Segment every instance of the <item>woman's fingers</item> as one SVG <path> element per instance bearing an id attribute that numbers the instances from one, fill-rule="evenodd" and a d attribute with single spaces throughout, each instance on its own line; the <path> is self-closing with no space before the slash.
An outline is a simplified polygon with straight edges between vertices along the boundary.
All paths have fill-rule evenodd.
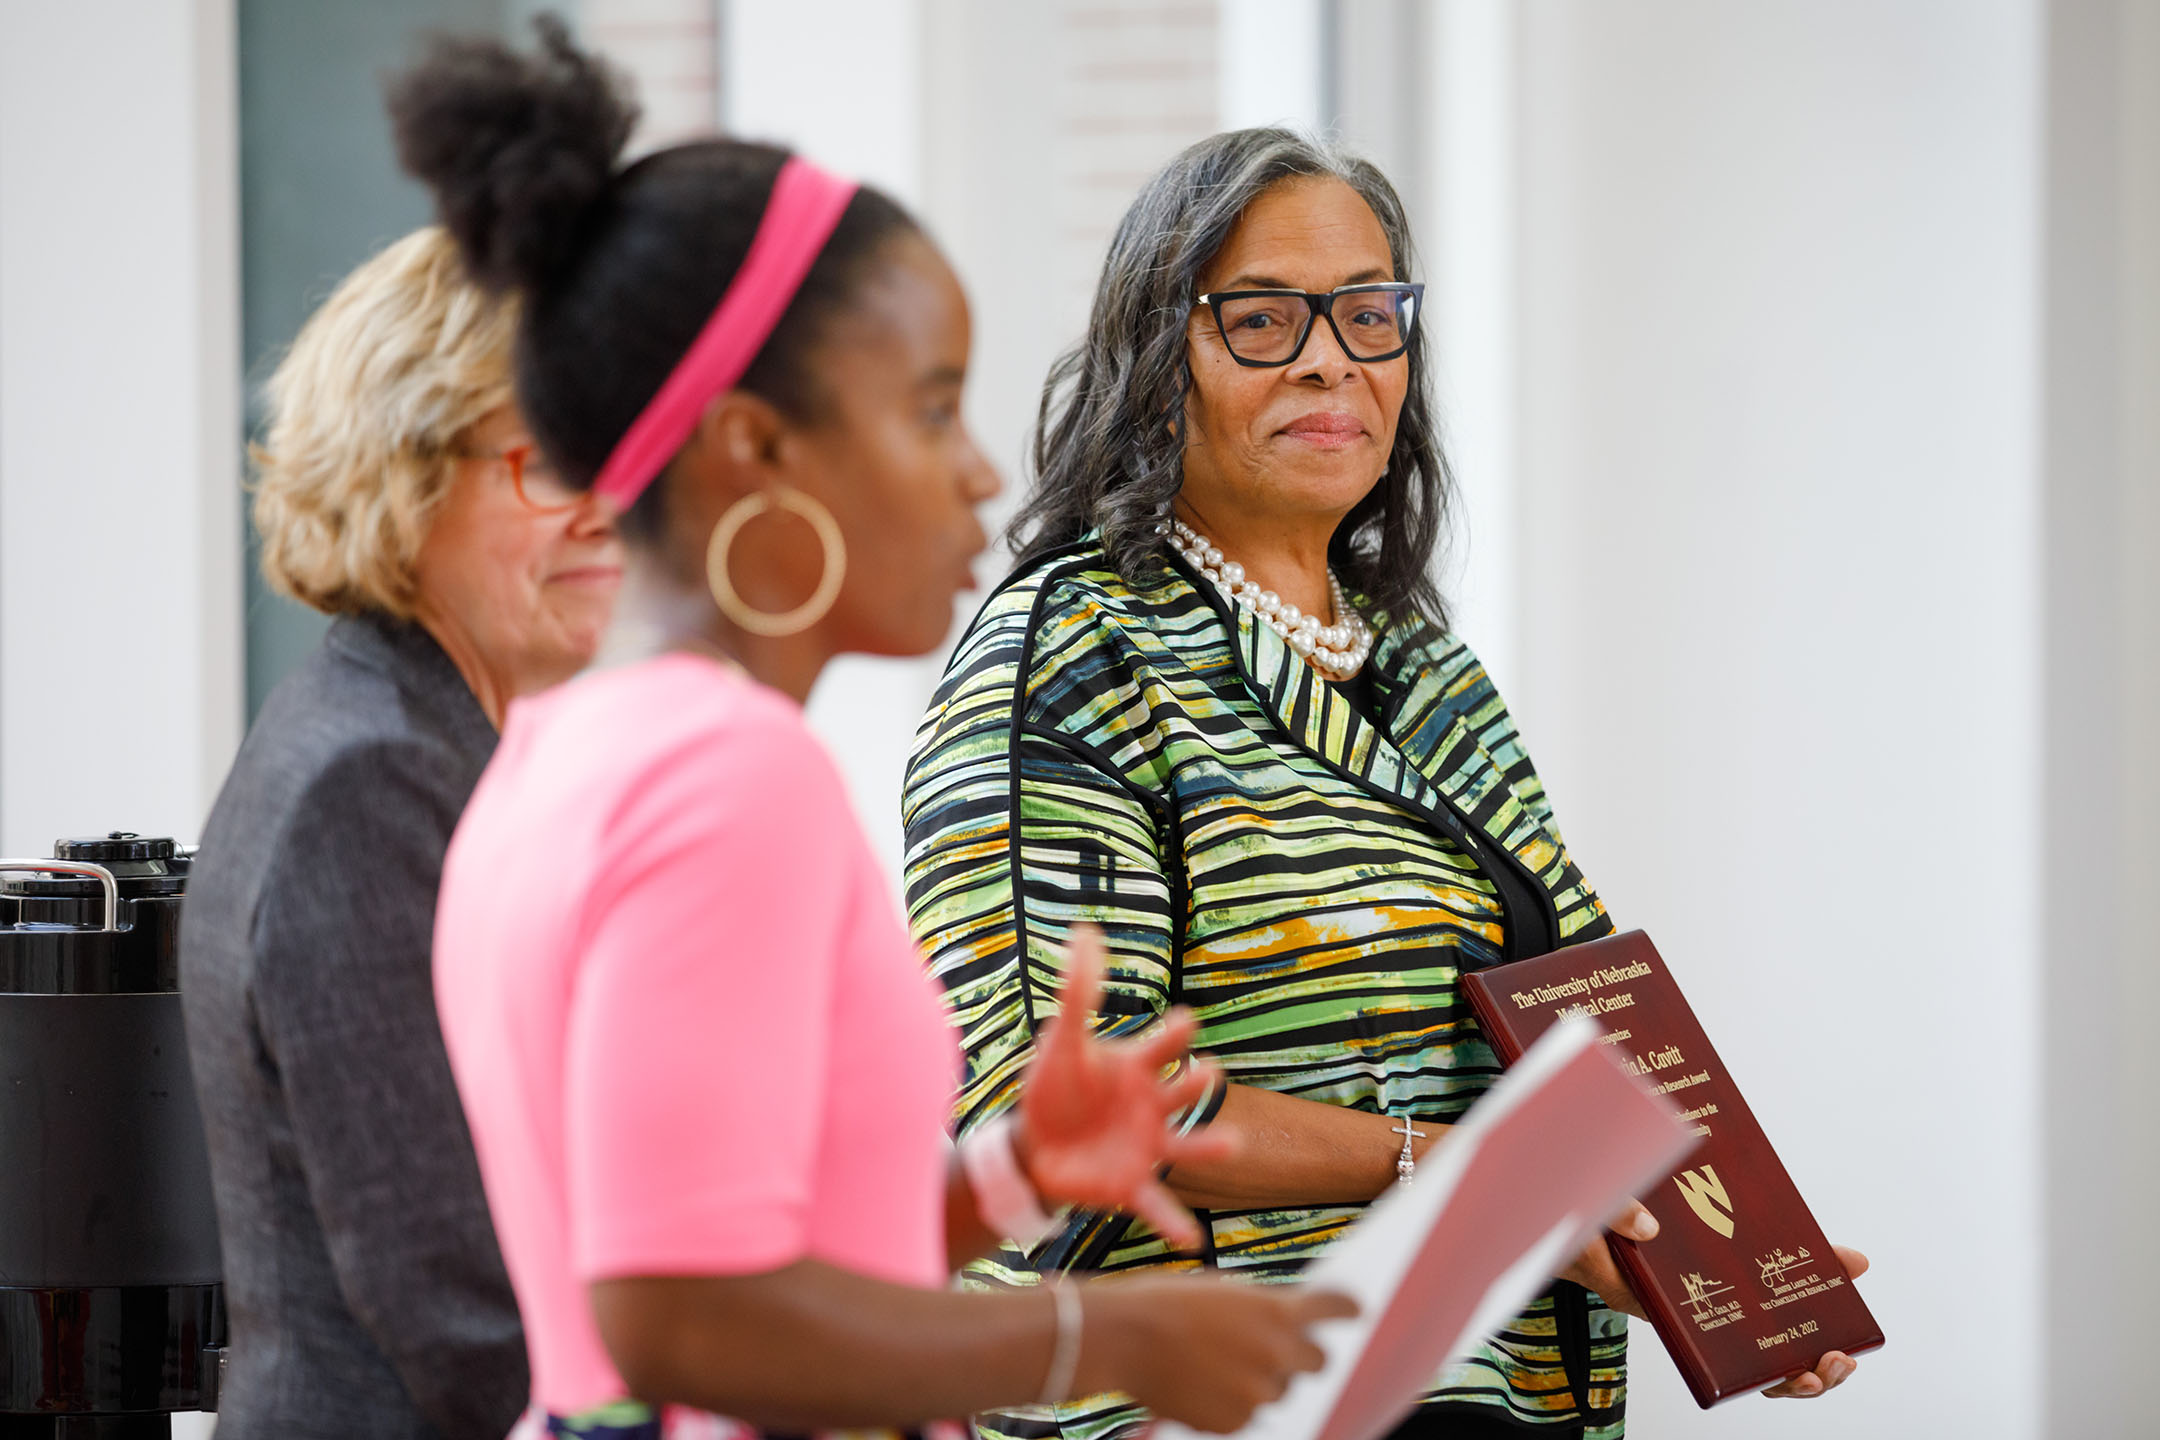
<path id="1" fill-rule="evenodd" d="M 1850 1278 L 1857 1278 L 1866 1273 L 1870 1267 L 1870 1261 L 1866 1255 L 1853 1248 L 1833 1243 L 1833 1249 Z"/>
<path id="2" fill-rule="evenodd" d="M 1355 1299 L 1341 1292 L 1301 1287 L 1294 1303 L 1297 1321 L 1301 1329 L 1323 1320 L 1349 1318 L 1357 1316 L 1360 1307 Z"/>
<path id="3" fill-rule="evenodd" d="M 1172 1135 L 1165 1142 L 1163 1159 L 1171 1166 L 1180 1164 L 1224 1161 L 1233 1158 L 1239 1149 L 1237 1138 L 1227 1130 L 1201 1129 L 1182 1135 Z"/>
<path id="4" fill-rule="evenodd" d="M 1093 925 L 1079 923 L 1070 929 L 1065 948 L 1065 972 L 1060 994 L 1060 1014 L 1077 1016 L 1078 1025 L 1075 1040 L 1086 1033 L 1099 1006 L 1106 960 L 1101 931 Z"/>
<path id="5" fill-rule="evenodd" d="M 1185 1055 L 1198 1028 L 1198 1019 L 1188 1008 L 1181 1006 L 1169 1010 L 1157 1024 L 1131 1042 L 1142 1062 L 1159 1069 L 1173 1064 Z"/>
<path id="6" fill-rule="evenodd" d="M 1189 1107 L 1203 1100 L 1217 1079 L 1217 1070 L 1211 1063 L 1195 1059 L 1184 1072 L 1160 1087 L 1157 1093 L 1157 1104 L 1160 1111 L 1165 1114 Z M 1149 1073 L 1157 1073 L 1152 1068 Z"/>
<path id="7" fill-rule="evenodd" d="M 1655 1238 L 1659 1232 L 1659 1223 L 1651 1212 L 1638 1201 L 1630 1201 L 1627 1209 L 1610 1224 L 1609 1229 L 1627 1239 L 1639 1242 L 1646 1242 Z"/>
<path id="8" fill-rule="evenodd" d="M 1562 1278 L 1570 1279 L 1597 1294 L 1610 1308 L 1638 1319 L 1648 1319 L 1647 1314 L 1619 1271 L 1606 1240 L 1600 1238 L 1593 1241 L 1562 1274 Z"/>
<path id="9" fill-rule="evenodd" d="M 1188 1250 L 1198 1248 L 1202 1238 L 1198 1222 L 1188 1209 L 1161 1183 L 1151 1178 L 1143 1183 L 1134 1193 L 1129 1210 L 1177 1249 Z"/>
<path id="10" fill-rule="evenodd" d="M 1762 1392 L 1768 1398 L 1815 1398 L 1844 1383 L 1857 1369 L 1857 1362 L 1842 1352 L 1829 1352 L 1819 1360 L 1813 1370 L 1794 1376 Z"/>

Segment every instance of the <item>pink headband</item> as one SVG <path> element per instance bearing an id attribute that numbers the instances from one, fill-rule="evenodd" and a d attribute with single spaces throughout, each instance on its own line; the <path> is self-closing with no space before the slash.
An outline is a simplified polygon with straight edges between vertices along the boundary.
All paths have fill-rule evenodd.
<path id="1" fill-rule="evenodd" d="M 709 401 L 735 386 L 769 337 L 858 189 L 857 183 L 835 176 L 796 156 L 783 164 L 748 254 L 713 312 L 672 372 L 614 447 L 592 489 L 626 512 L 694 431 Z"/>

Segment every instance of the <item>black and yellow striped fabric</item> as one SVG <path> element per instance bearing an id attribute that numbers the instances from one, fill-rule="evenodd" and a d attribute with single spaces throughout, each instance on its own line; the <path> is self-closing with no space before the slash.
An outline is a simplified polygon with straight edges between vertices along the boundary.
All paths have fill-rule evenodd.
<path id="1" fill-rule="evenodd" d="M 1011 1105 L 1035 1030 L 1056 1009 L 1059 946 L 1073 923 L 1100 925 L 1112 958 L 1102 1028 L 1137 1030 L 1175 1002 L 1198 1012 L 1199 1042 L 1236 1082 L 1340 1106 L 1444 1122 L 1461 1115 L 1499 1072 L 1456 983 L 1459 972 L 1516 959 L 1529 935 L 1565 943 L 1610 932 L 1604 909 L 1569 857 L 1514 723 L 1471 651 L 1426 624 L 1384 625 L 1370 661 L 1376 727 L 1275 635 L 1170 556 L 1146 584 L 1124 582 L 1086 543 L 1035 561 L 995 592 L 961 639 L 919 734 L 904 792 L 909 912 L 963 1035 L 967 1071 L 956 1122 L 963 1133 Z M 1619 1436 L 1625 1385 L 1625 1320 L 1573 1286 L 1563 1286 L 1436 1380 L 1428 1402 L 1549 1429 Z M 1289 1279 L 1358 1216 L 1357 1206 L 1202 1213 L 1206 1252 L 1176 1255 L 1139 1224 L 1081 1215 L 1033 1257 L 1007 1251 L 969 1268 L 973 1284 L 1029 1285 L 1042 1268 L 1218 1267 L 1257 1280 Z M 988 1434 L 1094 1438 L 1128 1431 L 1145 1416 L 1121 1396 L 983 1419 Z M 1488 871 L 1508 865 L 1542 913 L 1510 917 Z M 1591 1392 L 1581 1409 L 1570 1372 Z"/>

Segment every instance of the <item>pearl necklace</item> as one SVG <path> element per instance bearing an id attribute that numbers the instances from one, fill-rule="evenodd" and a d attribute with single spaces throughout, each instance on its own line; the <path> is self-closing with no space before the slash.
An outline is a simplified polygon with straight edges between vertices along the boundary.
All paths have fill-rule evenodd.
<path id="1" fill-rule="evenodd" d="M 1235 602 L 1271 628 L 1291 647 L 1330 680 L 1345 680 L 1357 674 L 1369 657 L 1375 638 L 1372 628 L 1352 606 L 1332 567 L 1328 572 L 1328 586 L 1338 623 L 1330 626 L 1247 579 L 1242 565 L 1225 557 L 1207 538 L 1181 520 L 1173 520 L 1169 544 Z"/>

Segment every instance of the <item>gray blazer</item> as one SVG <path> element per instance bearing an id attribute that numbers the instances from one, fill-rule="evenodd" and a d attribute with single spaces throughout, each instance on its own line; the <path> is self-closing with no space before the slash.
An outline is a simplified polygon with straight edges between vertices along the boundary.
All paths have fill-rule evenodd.
<path id="1" fill-rule="evenodd" d="M 333 624 L 320 650 L 273 692 L 249 733 L 208 820 L 183 911 L 180 963 L 191 1056 L 207 1133 L 225 1263 L 231 1346 L 221 1400 L 218 1440 L 392 1440 L 396 1437 L 501 1440 L 528 1399 L 524 1341 L 435 1014 L 429 957 L 439 875 L 452 830 L 496 743 L 496 732 L 450 660 L 422 628 L 386 620 L 345 618 Z"/>

